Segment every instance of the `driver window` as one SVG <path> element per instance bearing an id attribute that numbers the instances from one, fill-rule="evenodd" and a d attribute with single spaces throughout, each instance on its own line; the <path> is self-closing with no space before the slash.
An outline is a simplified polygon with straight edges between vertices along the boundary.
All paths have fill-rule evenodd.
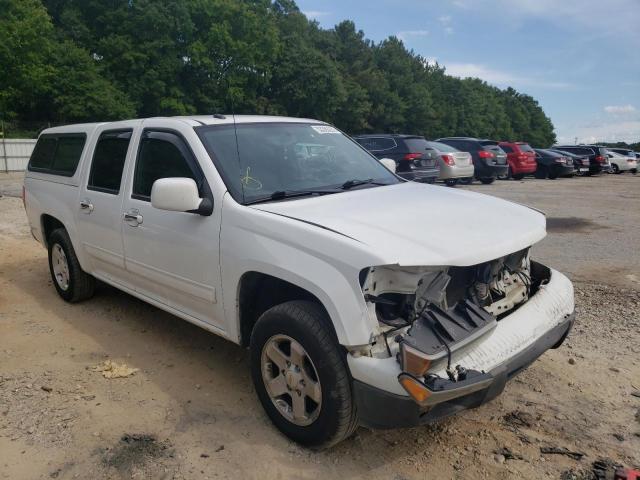
<path id="1" fill-rule="evenodd" d="M 191 178 L 198 182 L 183 152 L 187 151 L 183 141 L 178 136 L 163 132 L 146 132 L 141 142 L 135 169 L 132 197 L 141 200 L 149 201 L 153 184 L 157 179 L 175 177 L 182 177 Z"/>

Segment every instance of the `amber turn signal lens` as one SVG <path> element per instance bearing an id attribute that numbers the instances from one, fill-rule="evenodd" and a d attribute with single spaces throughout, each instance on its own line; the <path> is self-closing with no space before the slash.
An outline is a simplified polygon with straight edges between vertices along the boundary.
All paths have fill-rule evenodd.
<path id="1" fill-rule="evenodd" d="M 401 374 L 399 377 L 399 382 L 407 392 L 417 403 L 421 404 L 425 402 L 430 395 L 430 391 L 420 382 L 416 379 L 408 375 Z"/>
<path id="2" fill-rule="evenodd" d="M 401 349 L 402 367 L 404 371 L 416 377 L 424 377 L 430 365 L 431 361 L 423 356 L 422 352 L 418 351 L 402 342 Z"/>

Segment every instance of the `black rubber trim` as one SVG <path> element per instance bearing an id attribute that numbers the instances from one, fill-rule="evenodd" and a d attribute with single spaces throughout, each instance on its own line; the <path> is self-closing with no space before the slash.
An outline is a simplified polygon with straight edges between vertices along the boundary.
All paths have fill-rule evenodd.
<path id="1" fill-rule="evenodd" d="M 409 427 L 431 423 L 455 414 L 461 411 L 477 407 L 497 397 L 504 389 L 507 382 L 531 364 L 547 350 L 553 348 L 558 348 L 566 338 L 574 323 L 575 312 L 566 316 L 563 322 L 547 332 L 533 344 L 501 365 L 488 372 L 494 377 L 494 381 L 485 389 L 438 404 L 430 408 L 422 408 L 409 397 L 391 393 L 377 388 L 354 379 L 353 384 L 353 390 L 361 425 L 378 429 Z"/>

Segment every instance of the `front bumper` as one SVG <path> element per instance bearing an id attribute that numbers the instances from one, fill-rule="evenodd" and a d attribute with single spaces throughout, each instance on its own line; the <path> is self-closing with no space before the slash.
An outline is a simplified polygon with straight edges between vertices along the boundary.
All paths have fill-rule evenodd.
<path id="1" fill-rule="evenodd" d="M 452 353 L 452 365 L 460 365 L 466 368 L 491 374 L 490 386 L 473 393 L 463 392 L 456 398 L 449 399 L 440 404 L 422 408 L 411 398 L 396 379 L 402 371 L 395 357 L 381 358 L 348 355 L 347 359 L 353 380 L 356 399 L 363 424 L 375 427 L 397 427 L 426 423 L 466 408 L 473 408 L 493 398 L 501 392 L 504 384 L 500 387 L 501 378 L 506 380 L 530 363 L 547 349 L 561 341 L 571 327 L 574 309 L 574 291 L 570 280 L 560 272 L 550 269 L 550 278 L 527 302 L 499 321 L 493 330 L 470 344 Z M 429 372 L 446 379 L 446 358 L 433 363 Z M 501 376 L 503 370 L 508 373 Z"/>
<path id="2" fill-rule="evenodd" d="M 394 428 L 407 427 L 425 424 L 450 416 L 467 409 L 475 408 L 495 398 L 504 390 L 506 382 L 526 368 L 548 349 L 559 347 L 567 336 L 574 322 L 575 312 L 565 316 L 561 323 L 545 333 L 528 347 L 488 372 L 491 381 L 483 381 L 480 389 L 475 388 L 474 383 L 469 383 L 459 389 L 456 395 L 430 407 L 421 407 L 409 397 L 391 393 L 354 379 L 354 392 L 360 423 L 371 428 Z"/>

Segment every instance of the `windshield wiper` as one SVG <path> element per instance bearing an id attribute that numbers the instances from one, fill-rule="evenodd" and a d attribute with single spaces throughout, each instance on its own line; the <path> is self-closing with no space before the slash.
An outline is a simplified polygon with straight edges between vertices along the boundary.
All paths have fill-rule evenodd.
<path id="1" fill-rule="evenodd" d="M 245 205 L 248 205 L 266 202 L 284 199 L 291 198 L 315 195 L 324 195 L 329 194 L 340 193 L 341 190 L 297 190 L 287 191 L 283 190 L 281 191 L 276 191 L 267 196 L 261 197 L 245 202 Z"/>
<path id="2" fill-rule="evenodd" d="M 375 181 L 371 178 L 367 179 L 352 179 L 345 182 L 341 186 L 342 190 L 347 190 L 353 187 L 363 185 L 369 184 L 374 185 L 389 185 L 386 183 Z"/>

